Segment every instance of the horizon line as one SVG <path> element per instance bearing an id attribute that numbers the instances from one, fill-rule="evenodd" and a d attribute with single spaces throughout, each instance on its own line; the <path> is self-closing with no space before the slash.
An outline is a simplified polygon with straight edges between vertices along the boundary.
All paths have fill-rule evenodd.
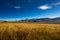
<path id="1" fill-rule="evenodd" d="M 38 17 L 40 18 L 18 18 L 12 19 L 14 18 L 8 19 L 0 19 L 0 21 L 16 21 L 20 20 L 31 19 L 36 19 L 47 18 L 52 18 L 50 19 L 55 18 L 60 18 L 58 17 L 40 17 L 42 18 Z"/>

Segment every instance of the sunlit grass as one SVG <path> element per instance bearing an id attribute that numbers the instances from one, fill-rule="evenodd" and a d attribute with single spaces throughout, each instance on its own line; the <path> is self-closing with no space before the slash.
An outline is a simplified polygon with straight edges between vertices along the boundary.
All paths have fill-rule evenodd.
<path id="1" fill-rule="evenodd" d="M 33 23 L 0 23 L 0 40 L 60 40 L 60 24 L 47 24 Z"/>

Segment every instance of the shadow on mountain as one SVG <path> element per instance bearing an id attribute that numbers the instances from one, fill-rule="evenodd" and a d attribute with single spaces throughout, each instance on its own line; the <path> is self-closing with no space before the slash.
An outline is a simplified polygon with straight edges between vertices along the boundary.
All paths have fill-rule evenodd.
<path id="1" fill-rule="evenodd" d="M 15 21 L 0 21 L 1 22 L 26 22 L 37 23 L 47 23 L 51 24 L 49 23 L 54 24 L 60 24 L 60 17 L 56 17 L 58 18 L 45 18 L 33 19 L 28 19 Z"/>

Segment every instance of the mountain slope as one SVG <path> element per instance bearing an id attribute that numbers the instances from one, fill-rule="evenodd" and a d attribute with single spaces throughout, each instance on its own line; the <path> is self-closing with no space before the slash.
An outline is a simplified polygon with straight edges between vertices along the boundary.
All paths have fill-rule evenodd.
<path id="1" fill-rule="evenodd" d="M 2 20 L 0 22 L 31 22 L 42 23 L 51 23 L 56 24 L 60 24 L 60 17 L 56 17 L 58 18 L 45 18 L 33 19 L 27 19 L 23 20 L 11 21 L 7 21 L 5 20 L 6 21 Z"/>
<path id="2" fill-rule="evenodd" d="M 60 24 L 60 17 L 56 17 L 58 18 L 43 18 L 35 19 L 31 19 L 21 20 L 18 22 L 34 22 L 45 23 L 56 23 Z"/>

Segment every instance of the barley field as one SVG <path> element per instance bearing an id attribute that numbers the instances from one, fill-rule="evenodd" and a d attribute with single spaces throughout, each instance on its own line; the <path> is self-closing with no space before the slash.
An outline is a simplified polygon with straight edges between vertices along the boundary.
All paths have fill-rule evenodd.
<path id="1" fill-rule="evenodd" d="M 0 23 L 0 40 L 60 40 L 60 24 L 47 24 L 33 23 L 14 23 L 10 22 L 12 23 Z"/>

